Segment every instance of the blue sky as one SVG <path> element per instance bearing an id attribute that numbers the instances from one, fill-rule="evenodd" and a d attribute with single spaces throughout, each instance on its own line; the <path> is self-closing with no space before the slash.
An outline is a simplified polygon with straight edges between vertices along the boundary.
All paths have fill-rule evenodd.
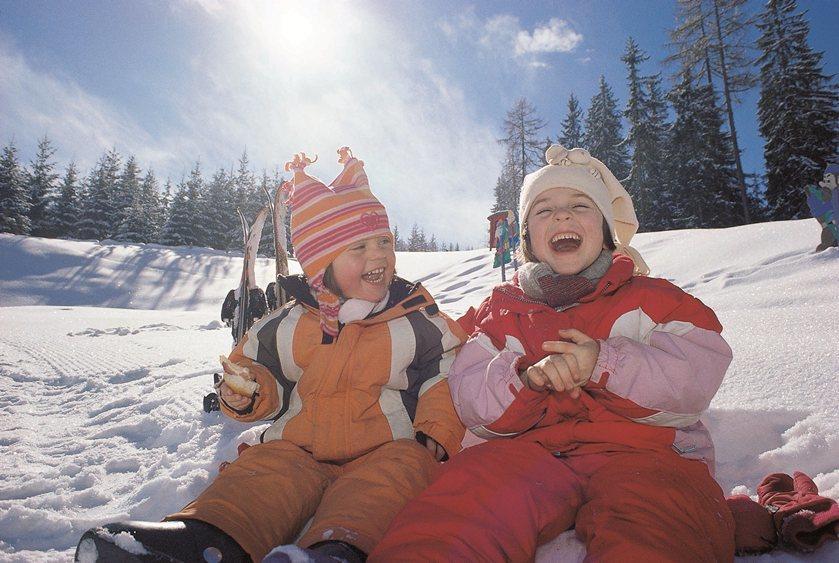
<path id="1" fill-rule="evenodd" d="M 141 165 L 177 182 L 199 158 L 207 175 L 220 166 L 230 167 L 246 147 L 255 170 L 272 169 L 298 150 L 322 155 L 313 172 L 328 181 L 338 172 L 333 150 L 346 143 L 365 161 L 372 185 L 404 232 L 415 220 L 442 239 L 477 244 L 482 240 L 502 153 L 496 142 L 505 112 L 520 95 L 529 98 L 548 122 L 545 134 L 557 135 L 571 91 L 587 106 L 601 73 L 625 103 L 625 69 L 619 58 L 629 35 L 651 56 L 643 72 L 671 71 L 660 63 L 666 55 L 667 30 L 673 26 L 675 0 L 514 2 L 400 1 L 356 2 L 237 2 L 222 0 L 184 0 L 165 2 L 0 0 L 0 142 L 14 139 L 25 162 L 33 157 L 37 138 L 47 133 L 59 149 L 56 157 L 62 168 L 72 158 L 86 171 L 106 148 L 114 146 L 123 154 L 135 154 Z M 812 27 L 811 46 L 825 52 L 824 70 L 839 74 L 839 51 L 835 45 L 839 3 L 831 0 L 801 0 Z M 754 117 L 757 89 L 743 99 L 736 116 L 747 172 L 762 169 L 762 144 Z"/>

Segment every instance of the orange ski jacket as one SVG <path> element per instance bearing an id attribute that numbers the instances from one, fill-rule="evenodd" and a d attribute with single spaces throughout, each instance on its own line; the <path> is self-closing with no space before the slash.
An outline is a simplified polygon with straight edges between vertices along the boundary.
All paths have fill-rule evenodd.
<path id="1" fill-rule="evenodd" d="M 222 401 L 222 412 L 240 421 L 273 420 L 273 424 L 262 434 L 261 441 L 287 440 L 310 452 L 316 460 L 338 462 L 354 459 L 389 441 L 406 438 L 414 439 L 419 431 L 439 442 L 450 456 L 459 451 L 465 431 L 453 407 L 447 377 L 457 350 L 467 337 L 458 324 L 440 311 L 430 294 L 418 283 L 412 284 L 398 277 L 391 283 L 389 300 L 385 309 L 362 320 L 342 325 L 335 341 L 321 331 L 316 303 L 302 276 L 290 276 L 280 281 L 294 300 L 256 323 L 229 356 L 230 361 L 249 369 L 261 387 L 252 408 L 247 414 L 237 414 Z"/>

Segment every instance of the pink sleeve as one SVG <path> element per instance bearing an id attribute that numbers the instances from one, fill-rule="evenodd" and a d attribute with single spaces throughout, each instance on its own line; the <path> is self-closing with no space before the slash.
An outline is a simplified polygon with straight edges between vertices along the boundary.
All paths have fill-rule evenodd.
<path id="1" fill-rule="evenodd" d="M 720 334 L 714 331 L 693 327 L 685 329 L 686 323 L 681 323 L 678 331 L 654 330 L 649 333 L 647 344 L 624 336 L 616 336 L 600 342 L 601 350 L 591 380 L 595 387 L 603 388 L 623 399 L 614 404 L 611 410 L 620 411 L 620 403 L 625 403 L 625 412 L 619 412 L 640 423 L 681 428 L 694 424 L 709 405 L 720 385 L 732 358 L 732 351 Z M 669 325 L 658 325 L 659 330 Z"/>
<path id="2" fill-rule="evenodd" d="M 545 411 L 539 408 L 546 394 L 526 390 L 517 373 L 517 363 L 523 353 L 507 347 L 500 351 L 495 348 L 488 336 L 478 332 L 460 349 L 450 371 L 448 380 L 455 408 L 465 426 L 478 436 L 488 438 L 514 435 L 530 428 L 537 423 Z M 507 337 L 507 345 L 515 348 L 520 343 L 511 337 Z"/>

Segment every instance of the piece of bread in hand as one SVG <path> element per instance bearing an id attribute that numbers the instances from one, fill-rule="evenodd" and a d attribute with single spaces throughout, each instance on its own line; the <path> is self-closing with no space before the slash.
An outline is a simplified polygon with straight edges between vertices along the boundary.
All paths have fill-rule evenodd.
<path id="1" fill-rule="evenodd" d="M 222 380 L 229 386 L 231 390 L 240 395 L 248 397 L 252 397 L 259 389 L 259 384 L 248 377 L 249 373 L 248 368 L 240 366 L 232 362 L 222 354 L 220 360 L 224 369 Z"/>

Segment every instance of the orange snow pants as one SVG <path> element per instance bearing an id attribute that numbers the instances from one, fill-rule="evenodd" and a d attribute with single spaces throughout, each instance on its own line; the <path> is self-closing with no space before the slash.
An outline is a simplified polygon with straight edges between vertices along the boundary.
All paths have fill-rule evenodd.
<path id="1" fill-rule="evenodd" d="M 370 556 L 369 562 L 414 561 L 455 561 L 518 562 L 533 561 L 538 545 L 573 527 L 587 549 L 587 561 L 701 562 L 734 560 L 734 524 L 722 492 L 703 463 L 685 459 L 670 451 L 635 451 L 556 457 L 537 443 L 515 440 L 494 440 L 463 450 L 445 465 L 436 481 L 402 510 L 392 522 L 386 534 Z"/>
<path id="2" fill-rule="evenodd" d="M 258 563 L 274 546 L 293 543 L 310 517 L 311 526 L 297 543 L 305 548 L 325 540 L 343 540 L 369 554 L 383 534 L 390 521 L 406 502 L 425 488 L 436 473 L 438 465 L 426 448 L 412 440 L 399 440 L 387 443 L 356 459 L 341 465 L 315 461 L 309 453 L 287 441 L 271 441 L 248 448 L 232 463 L 192 502 L 177 513 L 167 516 L 166 520 L 197 519 L 211 524 L 227 533 Z"/>

